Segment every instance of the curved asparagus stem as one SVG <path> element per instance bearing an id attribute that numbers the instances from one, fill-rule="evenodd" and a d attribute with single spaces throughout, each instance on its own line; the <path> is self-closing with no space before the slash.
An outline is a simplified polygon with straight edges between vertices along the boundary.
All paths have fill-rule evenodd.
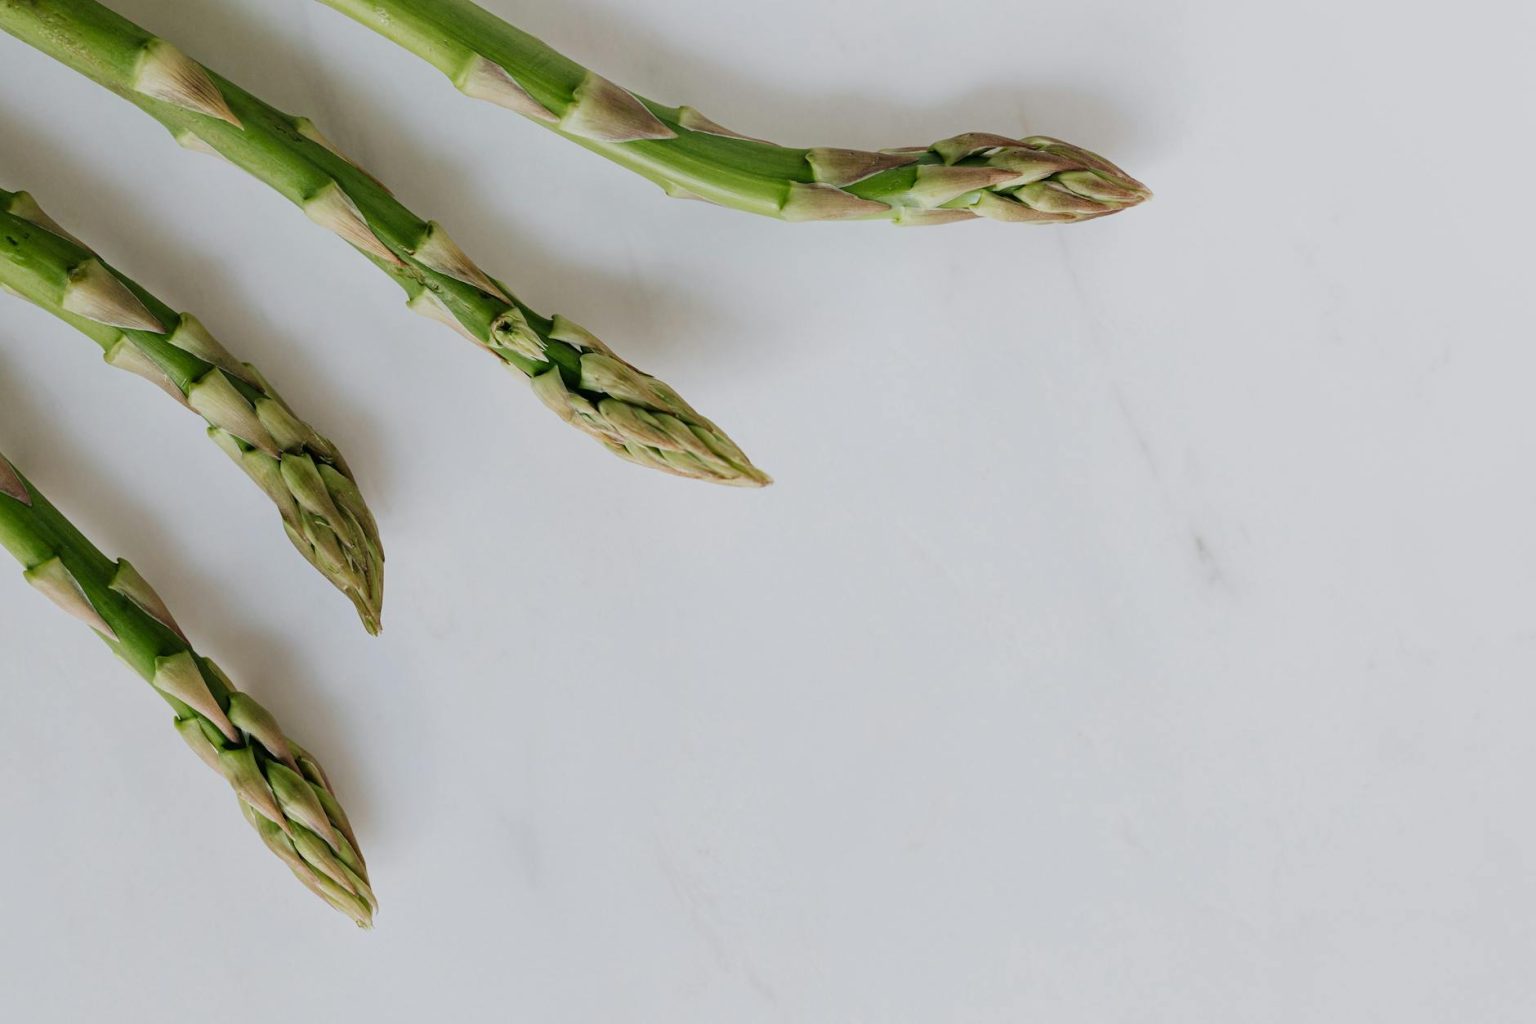
<path id="1" fill-rule="evenodd" d="M 1073 222 L 1107 215 L 1140 203 L 1151 195 L 1146 187 L 1100 156 L 1044 135 L 1020 139 L 985 133 L 963 134 L 928 146 L 872 152 L 833 148 L 793 149 L 742 136 L 718 125 L 691 107 L 669 107 L 629 93 L 467 0 L 320 0 L 432 63 L 467 95 L 507 107 L 659 184 L 668 193 L 791 221 L 888 219 L 903 225 L 935 224 L 984 217 L 1007 222 Z"/>
<path id="2" fill-rule="evenodd" d="M 239 692 L 212 661 L 197 654 L 155 591 L 126 560 L 114 562 L 97 549 L 0 455 L 0 542 L 24 567 L 26 580 L 65 611 L 93 628 L 128 665 L 148 681 L 175 711 L 175 728 L 194 751 L 233 786 L 245 815 L 268 846 L 310 890 L 366 928 L 377 908 L 355 835 L 322 769 L 312 756 L 286 737 L 271 714 L 248 695 Z"/>
<path id="3" fill-rule="evenodd" d="M 334 445 L 297 417 L 253 366 L 237 361 L 193 316 L 178 313 L 110 266 L 46 215 L 29 194 L 0 190 L 0 287 L 33 302 L 76 328 L 100 346 L 108 363 L 146 378 L 207 420 L 209 435 L 276 503 L 286 532 L 296 549 L 353 603 L 368 633 L 379 633 L 384 559 L 376 524 L 347 465 Z"/>
<path id="4" fill-rule="evenodd" d="M 272 187 L 356 248 L 405 289 L 412 309 L 451 326 L 533 381 L 536 394 L 558 414 L 624 459 L 679 475 L 727 484 L 761 486 L 771 481 L 713 423 L 698 414 L 668 386 L 625 362 L 585 330 L 561 316 L 542 318 L 471 261 L 439 225 L 411 213 L 376 179 L 341 155 L 308 120 L 282 113 L 192 60 L 170 44 L 91 0 L 0 0 L 0 28 L 112 90 L 161 122 L 183 146 L 219 155 Z"/>

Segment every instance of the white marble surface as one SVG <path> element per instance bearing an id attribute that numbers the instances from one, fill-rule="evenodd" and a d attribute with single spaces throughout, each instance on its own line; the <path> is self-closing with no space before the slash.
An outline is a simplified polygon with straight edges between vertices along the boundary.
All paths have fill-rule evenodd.
<path id="1" fill-rule="evenodd" d="M 540 308 L 576 317 L 722 421 L 781 482 L 763 494 L 691 486 L 606 459 L 460 341 L 403 311 L 392 285 L 254 181 L 175 147 L 148 119 L 14 41 L 0 38 L 0 183 L 31 189 L 60 220 L 255 360 L 350 456 L 383 523 L 391 571 L 386 637 L 374 643 L 288 549 L 271 513 L 186 416 L 153 390 L 101 367 L 88 342 L 19 302 L 0 304 L 0 445 L 100 541 L 154 578 L 200 643 L 327 760 L 363 837 L 384 906 L 376 933 L 358 934 L 306 895 L 248 832 L 225 789 L 186 754 L 154 694 L 8 572 L 0 576 L 5 699 L 0 731 L 0 1017 L 10 1021 L 509 1020 L 563 1022 L 1529 1022 L 1536 1014 L 1536 799 L 1536 420 L 1532 414 L 1532 8 L 1491 0 L 1441 6 L 1334 2 L 901 0 L 488 3 L 625 84 L 785 142 L 876 146 L 921 143 L 966 129 L 1055 133 L 1112 154 L 1159 192 L 1145 209 L 1075 228 L 785 226 L 661 198 L 651 186 L 494 108 L 461 101 L 435 73 L 310 0 L 118 0 L 117 6 L 286 108 L 303 111 Z"/>

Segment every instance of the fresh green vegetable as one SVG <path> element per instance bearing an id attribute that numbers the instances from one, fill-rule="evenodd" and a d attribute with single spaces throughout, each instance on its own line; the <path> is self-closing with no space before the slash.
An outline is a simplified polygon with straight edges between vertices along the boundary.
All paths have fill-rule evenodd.
<path id="1" fill-rule="evenodd" d="M 271 714 L 248 695 L 238 692 L 216 664 L 196 653 L 158 595 L 127 561 L 111 562 L 0 455 L 0 543 L 24 566 L 26 580 L 61 608 L 93 628 L 122 659 L 152 685 L 175 711 L 175 727 L 191 748 L 234 787 L 244 813 L 270 849 L 285 862 L 302 883 L 362 926 L 368 926 L 377 907 L 355 835 L 316 759 L 286 737 Z"/>
<path id="2" fill-rule="evenodd" d="M 376 179 L 341 155 L 306 119 L 284 114 L 197 63 L 173 46 L 92 0 L 0 0 L 0 27 L 120 95 L 160 121 L 183 146 L 219 155 L 266 183 L 366 255 L 406 291 L 411 309 L 448 324 L 532 380 L 536 394 L 560 416 L 630 461 L 680 475 L 722 483 L 760 487 L 770 481 L 715 425 L 698 414 L 669 387 L 623 361 L 591 334 L 564 317 L 542 318 L 472 262 L 439 225 L 412 214 Z"/>
<path id="3" fill-rule="evenodd" d="M 380 629 L 384 559 L 375 522 L 347 465 L 335 447 L 294 414 L 255 368 L 236 359 L 192 316 L 175 311 L 110 266 L 46 215 L 29 194 L 0 191 L 0 286 L 31 301 L 70 324 L 100 346 L 108 363 L 145 377 L 207 420 L 209 435 L 277 504 L 288 537 L 303 556 L 352 601 L 370 634 Z"/>
<path id="4" fill-rule="evenodd" d="M 792 221 L 889 219 L 901 224 L 934 224 L 982 217 L 1011 222 L 1072 222 L 1103 216 L 1141 203 L 1151 193 L 1114 164 L 1086 150 L 1043 136 L 1016 139 L 987 133 L 967 133 L 924 147 L 869 152 L 833 148 L 793 149 L 742 136 L 718 125 L 691 107 L 669 107 L 626 91 L 467 0 L 320 0 L 413 52 L 441 70 L 464 94 L 505 106 L 659 184 L 669 195 L 707 200 L 724 206 Z"/>

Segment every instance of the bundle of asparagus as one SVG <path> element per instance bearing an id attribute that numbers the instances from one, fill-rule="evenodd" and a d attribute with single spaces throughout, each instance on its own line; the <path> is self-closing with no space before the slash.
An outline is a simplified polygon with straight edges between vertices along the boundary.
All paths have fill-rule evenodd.
<path id="1" fill-rule="evenodd" d="M 367 631 L 376 634 L 380 627 L 384 558 L 376 524 L 347 465 L 334 445 L 297 417 L 253 366 L 236 360 L 193 316 L 178 313 L 110 266 L 46 215 L 29 194 L 0 191 L 0 286 L 31 301 L 70 324 L 100 346 L 108 363 L 146 378 L 207 420 L 209 435 L 276 503 L 287 535 L 299 552 L 352 601 Z"/>
<path id="2" fill-rule="evenodd" d="M 587 331 L 561 316 L 541 317 L 472 261 L 438 225 L 409 211 L 374 177 L 341 154 L 307 119 L 283 114 L 94 0 L 0 0 L 0 27 L 132 102 L 164 125 L 184 147 L 221 156 L 267 184 L 365 255 L 405 290 L 410 309 L 446 324 L 530 380 L 535 394 L 556 413 L 624 459 L 685 477 L 750 487 L 770 482 L 725 434 L 660 381 L 627 364 Z M 465 94 L 510 108 L 658 183 L 669 193 L 792 221 L 886 219 L 902 224 L 935 224 L 983 217 L 1010 222 L 1065 223 L 1105 216 L 1146 200 L 1147 189 L 1102 157 L 1053 139 L 970 133 L 923 147 L 876 152 L 781 147 L 730 132 L 689 107 L 666 107 L 623 90 L 466 0 L 321 0 L 430 61 Z M 383 557 L 375 523 L 340 453 L 287 406 L 257 370 L 235 358 L 192 317 L 178 312 L 117 271 L 47 216 L 27 194 L 0 191 L 0 286 L 40 305 L 98 343 L 109 363 L 144 376 L 203 417 L 213 438 L 277 504 L 291 542 L 352 601 L 370 633 L 379 628 Z M 0 455 L 0 543 L 22 563 L 27 581 L 94 630 L 173 706 L 177 730 L 200 757 L 232 783 L 247 819 L 307 887 L 364 927 L 377 907 L 355 836 L 318 762 L 283 734 L 272 716 L 195 651 L 158 596 L 130 564 L 103 556 Z"/>
<path id="3" fill-rule="evenodd" d="M 26 580 L 65 611 L 93 628 L 116 654 L 151 684 L 175 711 L 175 727 L 191 748 L 234 787 L 244 814 L 268 846 L 307 887 L 362 926 L 368 926 L 377 907 L 353 830 L 318 762 L 283 733 L 273 716 L 248 695 L 238 692 L 214 662 L 197 654 L 159 596 L 127 561 L 111 562 L 0 455 L 0 542 L 24 567 Z"/>
<path id="4" fill-rule="evenodd" d="M 183 146 L 219 155 L 273 187 L 317 222 L 353 245 L 405 289 L 412 309 L 448 325 L 532 380 L 536 395 L 559 416 L 626 460 L 674 474 L 724 484 L 762 486 L 771 482 L 720 429 L 689 406 L 672 388 L 627 363 L 589 332 L 562 316 L 542 318 L 476 265 L 437 224 L 414 215 L 375 178 L 340 154 L 307 119 L 284 114 L 202 66 L 170 44 L 92 0 L 0 0 L 0 27 L 113 91 L 160 121 Z"/>
<path id="5" fill-rule="evenodd" d="M 320 0 L 433 64 L 465 95 L 502 105 L 659 184 L 671 196 L 697 199 L 790 221 L 888 219 L 904 225 L 931 225 L 984 217 L 1005 222 L 1040 223 L 1072 222 L 1097 218 L 1142 203 L 1150 194 L 1147 188 L 1101 156 L 1044 135 L 1019 139 L 988 133 L 967 133 L 926 146 L 871 152 L 836 148 L 792 149 L 744 136 L 718 125 L 691 107 L 669 107 L 632 94 L 467 0 Z"/>

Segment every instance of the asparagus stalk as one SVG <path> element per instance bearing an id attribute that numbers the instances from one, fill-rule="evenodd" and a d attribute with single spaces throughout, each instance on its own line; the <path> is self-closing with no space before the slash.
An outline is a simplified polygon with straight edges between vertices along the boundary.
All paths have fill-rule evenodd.
<path id="1" fill-rule="evenodd" d="M 380 629 L 384 558 L 375 522 L 347 465 L 334 445 L 297 417 L 253 366 L 238 361 L 191 315 L 178 313 L 114 269 L 45 214 L 30 194 L 0 190 L 0 287 L 31 301 L 70 324 L 100 346 L 108 363 L 146 378 L 205 419 L 209 435 L 277 504 L 286 533 L 299 552 L 353 602 L 366 629 L 375 635 Z"/>
<path id="2" fill-rule="evenodd" d="M 368 926 L 377 907 L 353 831 L 321 767 L 312 756 L 284 735 L 272 715 L 248 695 L 238 691 L 214 662 L 196 653 L 158 595 L 129 563 L 107 558 L 0 455 L 0 542 L 24 567 L 26 580 L 65 611 L 90 626 L 173 707 L 176 730 L 201 759 L 231 783 L 245 815 L 267 845 L 307 887 L 361 926 Z"/>
<path id="3" fill-rule="evenodd" d="M 623 361 L 589 332 L 562 316 L 541 317 L 471 261 L 438 224 L 422 219 L 405 207 L 375 178 L 340 154 L 308 120 L 282 113 L 191 59 L 173 46 L 92 0 L 0 0 L 0 27 L 113 91 L 160 121 L 183 146 L 219 155 L 266 183 L 358 249 L 406 290 L 409 308 L 451 326 L 532 380 L 534 392 L 557 414 L 627 460 L 679 475 L 728 484 L 762 486 L 770 481 L 713 423 L 699 415 L 668 386 Z"/>
<path id="4" fill-rule="evenodd" d="M 1007 222 L 1073 222 L 1103 216 L 1138 204 L 1151 195 L 1143 185 L 1100 156 L 1044 135 L 1021 139 L 971 132 L 922 147 L 869 152 L 834 148 L 793 149 L 740 135 L 713 122 L 692 107 L 669 107 L 626 91 L 467 0 L 320 0 L 437 66 L 464 94 L 505 106 L 657 183 L 671 196 L 697 199 L 790 221 L 888 219 L 903 225 L 928 225 L 984 217 Z"/>

